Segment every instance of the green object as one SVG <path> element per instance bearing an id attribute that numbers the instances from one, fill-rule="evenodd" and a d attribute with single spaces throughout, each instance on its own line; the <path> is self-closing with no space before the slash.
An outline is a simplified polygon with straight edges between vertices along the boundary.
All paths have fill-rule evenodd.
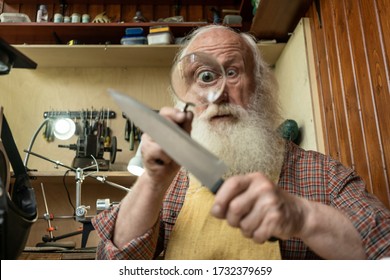
<path id="1" fill-rule="evenodd" d="M 253 6 L 253 10 L 252 11 L 253 15 L 255 15 L 260 1 L 258 0 L 251 0 L 252 6 Z"/>
<path id="2" fill-rule="evenodd" d="M 293 141 L 295 144 L 299 136 L 299 128 L 297 122 L 293 120 L 289 119 L 287 119 L 279 126 L 278 130 L 283 139 Z"/>

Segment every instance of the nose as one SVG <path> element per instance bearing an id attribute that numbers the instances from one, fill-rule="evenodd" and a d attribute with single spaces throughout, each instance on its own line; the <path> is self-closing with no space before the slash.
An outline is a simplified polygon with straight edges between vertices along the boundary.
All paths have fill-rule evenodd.
<path id="1" fill-rule="evenodd" d="M 217 99 L 212 102 L 215 104 L 219 104 L 228 103 L 229 99 L 229 95 L 226 89 L 226 84 L 225 87 L 220 95 Z"/>

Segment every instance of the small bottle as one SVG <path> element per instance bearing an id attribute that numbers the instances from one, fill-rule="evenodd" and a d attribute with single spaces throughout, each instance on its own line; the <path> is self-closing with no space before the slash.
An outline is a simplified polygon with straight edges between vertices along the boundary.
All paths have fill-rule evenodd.
<path id="1" fill-rule="evenodd" d="M 38 11 L 37 10 L 37 15 L 36 22 L 48 22 L 48 13 L 46 5 L 40 5 Z"/>

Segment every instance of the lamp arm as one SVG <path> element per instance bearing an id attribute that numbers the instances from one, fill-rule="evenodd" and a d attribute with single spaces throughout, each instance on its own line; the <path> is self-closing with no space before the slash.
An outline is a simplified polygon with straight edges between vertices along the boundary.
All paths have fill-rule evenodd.
<path id="1" fill-rule="evenodd" d="M 123 186 L 110 181 L 106 180 L 106 176 L 91 176 L 91 178 L 93 178 L 100 182 L 105 183 L 116 188 L 123 190 L 127 192 L 131 191 L 132 190 L 128 188 Z"/>
<path id="2" fill-rule="evenodd" d="M 27 150 L 24 150 L 25 153 L 30 154 L 31 154 L 37 157 L 53 163 L 57 166 L 61 166 L 70 170 L 74 172 L 76 172 L 76 169 L 72 167 L 66 165 L 58 161 L 55 161 L 38 154 Z"/>
<path id="3" fill-rule="evenodd" d="M 31 151 L 37 136 L 40 131 L 46 124 L 49 120 L 49 118 L 46 118 L 41 124 L 38 129 L 37 129 L 30 142 L 29 146 L 27 150 L 25 150 L 26 153 L 24 161 L 24 165 L 27 170 L 27 166 L 30 154 Z"/>

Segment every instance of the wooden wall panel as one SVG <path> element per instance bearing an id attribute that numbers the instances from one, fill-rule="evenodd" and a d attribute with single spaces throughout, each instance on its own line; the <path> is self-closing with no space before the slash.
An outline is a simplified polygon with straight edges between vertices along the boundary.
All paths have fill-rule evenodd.
<path id="1" fill-rule="evenodd" d="M 369 67 L 366 53 L 367 49 L 366 44 L 366 40 L 363 32 L 350 32 L 350 41 L 354 42 L 351 49 L 351 55 L 356 62 L 353 68 L 356 82 L 356 91 L 360 102 L 360 106 L 358 109 L 362 117 L 361 125 L 363 132 L 362 140 L 365 144 L 366 148 L 366 158 L 368 170 L 367 180 L 370 180 L 370 191 L 375 193 L 379 192 L 373 190 L 379 186 L 386 186 L 386 176 L 383 172 L 382 155 L 380 147 L 381 143 L 378 132 L 377 120 L 375 106 L 372 94 L 371 82 L 369 76 Z M 345 1 L 345 7 L 346 15 L 349 19 L 349 28 L 353 30 L 362 31 L 361 18 L 360 6 L 354 5 L 353 1 Z"/>
<path id="2" fill-rule="evenodd" d="M 344 108 L 344 93 L 342 89 L 342 82 L 340 74 L 339 61 L 339 52 L 336 35 L 333 31 L 334 23 L 334 16 L 331 9 L 334 8 L 327 4 L 323 9 L 324 14 L 330 15 L 324 18 L 323 24 L 325 36 L 325 41 L 328 46 L 327 48 L 328 58 L 328 62 L 331 92 L 330 93 L 332 97 L 333 107 L 334 112 L 340 112 L 334 115 L 335 119 L 335 126 L 337 127 L 338 147 L 338 156 L 342 162 L 349 166 L 352 165 L 351 155 L 349 149 L 349 128 Z"/>
<path id="3" fill-rule="evenodd" d="M 306 15 L 312 19 L 312 29 L 315 42 L 313 46 L 316 59 L 316 66 L 323 121 L 326 152 L 333 157 L 356 170 L 366 181 L 368 190 L 378 196 L 385 205 L 390 206 L 390 188 L 389 184 L 390 172 L 390 121 L 389 64 L 390 40 L 388 36 L 390 29 L 390 10 L 385 0 L 330 0 L 320 1 L 321 19 L 321 25 L 314 3 Z"/>

